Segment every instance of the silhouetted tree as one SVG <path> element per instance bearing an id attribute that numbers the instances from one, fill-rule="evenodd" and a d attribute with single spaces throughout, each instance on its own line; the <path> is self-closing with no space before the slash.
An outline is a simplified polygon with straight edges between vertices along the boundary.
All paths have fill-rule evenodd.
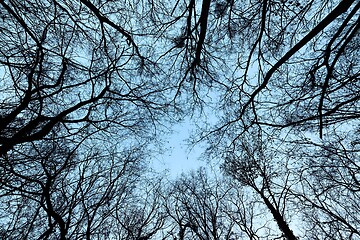
<path id="1" fill-rule="evenodd" d="M 289 211 L 293 208 L 289 192 L 290 188 L 291 177 L 288 171 L 284 167 L 287 163 L 285 159 L 282 159 L 283 163 L 278 159 L 276 152 L 263 141 L 261 135 L 254 134 L 241 142 L 238 147 L 231 152 L 227 154 L 223 167 L 224 171 L 235 179 L 245 189 L 250 189 L 250 195 L 255 195 L 255 199 L 262 204 L 263 209 L 270 214 L 282 233 L 281 235 L 288 239 L 298 239 L 289 225 L 292 215 Z M 241 218 L 246 219 L 248 209 L 242 214 L 238 214 Z M 248 228 L 249 235 L 254 234 L 252 229 Z M 268 235 L 275 234 L 273 229 Z M 254 213 L 253 215 L 261 213 Z M 268 215 L 263 213 L 264 216 Z"/>
<path id="2" fill-rule="evenodd" d="M 122 199 L 135 194 L 130 191 L 143 172 L 146 160 L 143 154 L 148 150 L 149 141 L 161 129 L 154 125 L 163 119 L 168 107 L 166 100 L 169 86 L 150 76 L 155 70 L 147 59 L 146 52 L 142 54 L 135 40 L 127 18 L 132 16 L 128 8 L 124 9 L 115 2 L 95 3 L 86 0 L 78 2 L 68 1 L 35 1 L 1 1 L 0 44 L 0 210 L 0 230 L 3 239 L 107 239 L 115 233 L 112 214 L 120 208 Z"/>
<path id="3" fill-rule="evenodd" d="M 359 237 L 359 131 L 359 32 L 360 2 L 353 0 L 316 1 L 284 0 L 230 0 L 98 1 L 0 0 L 0 235 L 6 239 L 155 239 L 159 238 L 202 239 L 270 238 L 345 239 Z M 142 177 L 153 146 L 161 142 L 158 134 L 176 120 L 190 115 L 195 118 L 198 129 L 194 137 L 195 142 L 208 141 L 206 158 L 223 161 L 222 170 L 233 180 L 233 184 L 222 183 L 207 176 L 203 170 L 181 177 L 170 188 L 161 186 L 164 182 Z M 211 113 L 220 120 L 214 125 L 214 119 L 196 118 Z"/>
<path id="4" fill-rule="evenodd" d="M 359 207 L 358 203 L 360 198 L 359 193 L 359 175 L 360 171 L 358 142 L 354 140 L 355 136 L 349 136 L 343 137 L 337 136 L 330 142 L 321 142 L 307 141 L 297 142 L 297 151 L 291 155 L 299 162 L 295 177 L 299 180 L 300 187 L 292 193 L 301 204 L 300 210 L 303 214 L 303 218 L 308 230 L 308 235 L 305 235 L 310 239 L 325 239 L 329 238 L 344 239 L 356 239 L 360 237 L 359 227 L 360 225 Z"/>
<path id="5" fill-rule="evenodd" d="M 76 151 L 79 145 L 72 148 L 69 143 L 48 141 L 35 144 L 26 152 L 14 152 L 7 154 L 1 166 L 1 197 L 2 202 L 0 210 L 1 214 L 1 227 L 4 239 L 91 239 L 95 237 L 99 239 L 109 238 L 114 231 L 113 221 L 111 217 L 114 211 L 120 207 L 119 203 L 133 194 L 131 190 L 144 170 L 141 166 L 142 154 L 140 149 L 125 149 L 115 148 L 105 151 L 90 145 L 84 152 Z"/>
<path id="6" fill-rule="evenodd" d="M 222 182 L 220 177 L 218 180 L 214 175 L 210 175 L 203 167 L 195 171 L 188 174 L 183 174 L 180 178 L 172 182 L 164 196 L 165 200 L 165 210 L 169 217 L 169 230 L 174 239 L 197 239 L 201 240 L 208 239 L 218 240 L 223 239 L 232 239 L 234 234 L 232 231 L 233 223 L 227 217 L 225 210 L 225 206 L 228 200 L 232 197 L 229 194 L 231 188 L 226 182 Z"/>
<path id="7" fill-rule="evenodd" d="M 216 1 L 213 12 L 209 14 L 208 45 L 217 40 L 217 48 L 228 52 L 226 56 L 213 48 L 210 52 L 203 51 L 203 59 L 225 70 L 214 71 L 222 75 L 213 74 L 212 88 L 206 94 L 217 101 L 212 105 L 206 102 L 220 119 L 215 126 L 198 123 L 199 129 L 194 138 L 195 142 L 208 141 L 207 158 L 224 160 L 223 168 L 225 172 L 237 180 L 238 184 L 251 190 L 266 207 L 285 238 L 292 239 L 299 237 L 326 239 L 332 236 L 339 238 L 357 238 L 358 219 L 357 208 L 352 202 L 360 201 L 356 189 L 359 144 L 357 135 L 359 122 L 359 56 L 359 1 L 251 1 L 244 3 L 237 1 Z M 222 33 L 227 36 L 221 40 L 215 36 Z M 340 144 L 342 138 L 346 139 L 347 144 Z M 349 202 L 343 203 L 345 198 L 350 198 Z M 298 216 L 309 216 L 300 220 Z M 309 224 L 305 231 L 305 224 Z"/>
<path id="8" fill-rule="evenodd" d="M 1 117 L 0 134 L 0 152 L 2 156 L 18 145 L 45 139 L 52 130 L 57 128 L 58 136 L 63 138 L 85 133 L 91 132 L 116 126 L 135 132 L 144 131 L 145 127 L 160 118 L 155 113 L 165 109 L 163 93 L 164 89 L 160 81 L 152 82 L 152 78 L 143 78 L 139 76 L 137 68 L 145 70 L 145 58 L 140 53 L 138 47 L 129 33 L 120 26 L 124 21 L 117 20 L 113 23 L 106 14 L 114 5 L 110 3 L 102 6 L 104 13 L 88 1 L 73 2 L 69 1 L 2 1 L 1 44 L 1 88 L 2 92 L 0 110 Z M 121 11 L 110 16 L 115 17 L 122 14 Z"/>
<path id="9" fill-rule="evenodd" d="M 163 209 L 163 198 L 162 200 L 163 180 L 152 177 L 149 179 L 145 178 L 138 182 L 134 187 L 133 194 L 116 203 L 116 208 L 112 214 L 113 219 L 112 224 L 117 226 L 116 239 L 142 240 L 157 239 L 162 239 L 162 234 L 164 234 L 162 230 L 166 228 L 166 220 L 168 216 Z"/>

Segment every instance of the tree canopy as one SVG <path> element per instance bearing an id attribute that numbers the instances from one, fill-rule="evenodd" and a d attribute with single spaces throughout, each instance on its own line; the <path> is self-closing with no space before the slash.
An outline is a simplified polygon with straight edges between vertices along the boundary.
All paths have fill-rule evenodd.
<path id="1" fill-rule="evenodd" d="M 0 5 L 0 235 L 2 239 L 181 239 L 217 240 L 245 239 L 360 239 L 360 127 L 359 32 L 360 2 L 353 0 L 243 0 L 125 0 L 79 0 L 1 0 Z M 212 170 L 203 168 L 183 175 L 174 180 L 149 167 L 149 161 L 163 151 L 165 137 L 178 122 L 190 117 L 197 127 L 188 143 L 205 146 L 202 158 L 210 163 L 220 163 Z"/>

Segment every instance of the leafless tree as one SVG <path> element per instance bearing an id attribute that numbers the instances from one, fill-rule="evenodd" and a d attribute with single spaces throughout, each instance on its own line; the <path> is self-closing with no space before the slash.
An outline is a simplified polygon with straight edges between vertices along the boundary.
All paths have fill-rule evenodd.
<path id="1" fill-rule="evenodd" d="M 166 221 L 168 216 L 162 208 L 163 204 L 162 193 L 163 185 L 163 181 L 152 176 L 150 179 L 144 178 L 135 185 L 134 184 L 133 194 L 118 202 L 112 214 L 113 220 L 113 224 L 117 226 L 118 230 L 116 232 L 116 239 L 142 240 L 157 239 L 163 239 L 164 232 L 163 231 L 166 227 Z"/>
<path id="2" fill-rule="evenodd" d="M 221 49 L 231 49 L 226 56 L 215 50 L 208 54 L 203 49 L 202 56 L 209 62 L 226 62 L 222 76 L 216 76 L 218 81 L 213 81 L 212 88 L 216 90 L 205 93 L 217 100 L 213 105 L 208 104 L 220 119 L 216 126 L 200 124 L 194 142 L 208 141 L 207 157 L 224 160 L 223 169 L 235 179 L 239 185 L 244 185 L 251 189 L 265 205 L 285 237 L 291 239 L 303 237 L 325 239 L 331 235 L 340 238 L 357 238 L 358 218 L 357 207 L 350 203 L 359 200 L 356 188 L 359 144 L 357 138 L 359 119 L 359 46 L 358 41 L 360 4 L 356 1 L 252 1 L 243 4 L 237 1 L 217 1 L 212 4 L 214 11 L 208 14 L 208 44 L 217 39 L 217 47 Z M 305 212 L 309 218 L 301 221 L 291 218 L 301 216 Z M 340 194 L 341 199 L 350 198 L 349 205 L 338 202 Z M 223 32 L 228 37 L 220 40 L 214 36 Z M 293 221 L 299 221 L 299 226 L 294 227 Z M 305 222 L 310 224 L 306 230 L 303 229 Z M 341 143 L 345 138 L 348 143 Z"/>
<path id="3" fill-rule="evenodd" d="M 104 239 L 108 238 L 129 239 L 171 238 L 190 239 L 229 239 L 243 237 L 251 239 L 281 238 L 296 239 L 359 238 L 359 155 L 359 32 L 360 2 L 353 0 L 314 1 L 310 0 L 251 0 L 247 1 L 227 0 L 166 0 L 162 1 L 136 0 L 125 1 L 3 0 L 0 5 L 0 235 L 7 239 Z M 158 134 L 173 121 L 187 115 L 200 116 L 214 111 L 219 123 L 197 119 L 198 132 L 194 136 L 195 142 L 205 141 L 209 144 L 206 153 L 210 159 L 223 160 L 222 169 L 235 182 L 231 185 L 214 181 L 201 170 L 181 178 L 165 191 L 160 180 L 145 187 L 141 174 L 145 172 L 149 147 L 157 144 Z M 261 215 L 265 220 L 254 224 Z M 237 199 L 229 198 L 231 192 Z"/>
<path id="4" fill-rule="evenodd" d="M 114 231 L 111 219 L 112 212 L 119 207 L 117 203 L 132 194 L 130 191 L 144 170 L 140 166 L 142 155 L 141 151 L 134 148 L 130 149 L 112 149 L 108 152 L 90 145 L 84 152 L 76 151 L 79 145 L 72 149 L 68 143 L 52 141 L 44 141 L 39 143 L 34 143 L 31 149 L 25 152 L 19 152 L 13 151 L 5 156 L 1 169 L 1 226 L 3 238 L 10 239 L 96 239 L 107 239 Z"/>
<path id="5" fill-rule="evenodd" d="M 164 196 L 165 200 L 165 207 L 166 212 L 169 216 L 169 234 L 175 239 L 202 239 L 200 240 L 209 239 L 217 240 L 224 239 L 231 239 L 235 236 L 232 230 L 234 224 L 228 218 L 225 211 L 225 206 L 228 200 L 231 196 L 229 194 L 231 187 L 227 184 L 209 174 L 204 168 L 200 168 L 196 172 L 192 172 L 186 175 L 184 174 L 178 179 L 171 183 L 168 190 Z"/>
<path id="6" fill-rule="evenodd" d="M 73 2 L 69 1 L 2 1 L 1 46 L 1 103 L 0 150 L 2 156 L 17 145 L 44 139 L 56 126 L 65 130 L 58 133 L 60 137 L 70 137 L 87 130 L 90 126 L 96 129 L 107 129 L 110 123 L 135 132 L 144 129 L 146 125 L 159 118 L 155 113 L 163 111 L 165 107 L 162 93 L 166 90 L 160 82 L 152 83 L 151 78 L 143 79 L 137 73 L 136 68 L 144 68 L 146 59 L 141 54 L 131 35 L 121 25 L 124 21 L 111 22 L 108 11 L 114 6 L 110 3 L 97 7 L 88 1 Z M 111 17 L 115 18 L 120 12 Z M 101 6 L 104 12 L 99 11 Z"/>
<path id="7" fill-rule="evenodd" d="M 144 170 L 145 156 L 149 141 L 160 128 L 154 124 L 163 120 L 164 114 L 168 109 L 166 93 L 170 88 L 151 76 L 151 62 L 140 51 L 141 42 L 136 44 L 129 21 L 131 17 L 130 7 L 125 9 L 112 2 L 94 3 L 86 0 L 78 2 L 68 1 L 11 1 L 1 1 L 0 46 L 0 186 L 1 235 L 5 239 L 108 239 L 114 232 L 112 213 L 120 208 L 122 199 L 132 194 L 130 190 Z"/>
<path id="8" fill-rule="evenodd" d="M 293 194 L 301 203 L 301 209 L 303 217 L 308 229 L 309 239 L 325 239 L 329 238 L 346 239 L 356 239 L 360 237 L 359 229 L 360 223 L 358 203 L 360 199 L 359 192 L 359 154 L 358 143 L 350 136 L 342 137 L 338 136 L 333 141 L 318 143 L 311 141 L 297 142 L 298 147 L 298 151 L 292 155 L 299 161 L 298 171 L 296 175 L 299 180 L 300 187 Z"/>
<path id="9" fill-rule="evenodd" d="M 238 181 L 238 184 L 244 188 L 250 190 L 249 196 L 254 195 L 258 202 L 262 202 L 262 207 L 270 214 L 281 232 L 280 236 L 283 236 L 287 239 L 298 239 L 290 226 L 291 221 L 293 216 L 290 212 L 293 206 L 291 195 L 289 194 L 291 187 L 292 177 L 286 168 L 287 162 L 282 158 L 283 164 L 279 159 L 275 151 L 264 142 L 260 134 L 256 135 L 254 134 L 241 142 L 235 150 L 227 154 L 223 167 L 224 171 Z M 245 211 L 240 217 L 245 218 L 248 210 L 243 210 Z M 271 231 L 268 235 L 276 234 L 276 231 Z M 259 212 L 256 212 L 252 215 L 259 214 Z M 250 222 L 255 220 L 251 219 Z M 267 214 L 262 213 L 266 216 Z"/>

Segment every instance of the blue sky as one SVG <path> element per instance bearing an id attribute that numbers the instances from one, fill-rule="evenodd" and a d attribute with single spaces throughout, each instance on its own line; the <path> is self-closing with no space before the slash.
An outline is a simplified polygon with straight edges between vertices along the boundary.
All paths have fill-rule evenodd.
<path id="1" fill-rule="evenodd" d="M 188 119 L 174 126 L 173 127 L 173 133 L 167 137 L 166 142 L 165 148 L 167 149 L 164 153 L 153 160 L 151 165 L 157 171 L 164 171 L 170 177 L 176 177 L 181 175 L 181 173 L 196 169 L 207 164 L 203 161 L 200 161 L 199 158 L 203 150 L 200 144 L 190 149 L 186 141 L 190 136 L 191 132 L 194 130 L 195 126 L 191 123 L 191 119 Z"/>

